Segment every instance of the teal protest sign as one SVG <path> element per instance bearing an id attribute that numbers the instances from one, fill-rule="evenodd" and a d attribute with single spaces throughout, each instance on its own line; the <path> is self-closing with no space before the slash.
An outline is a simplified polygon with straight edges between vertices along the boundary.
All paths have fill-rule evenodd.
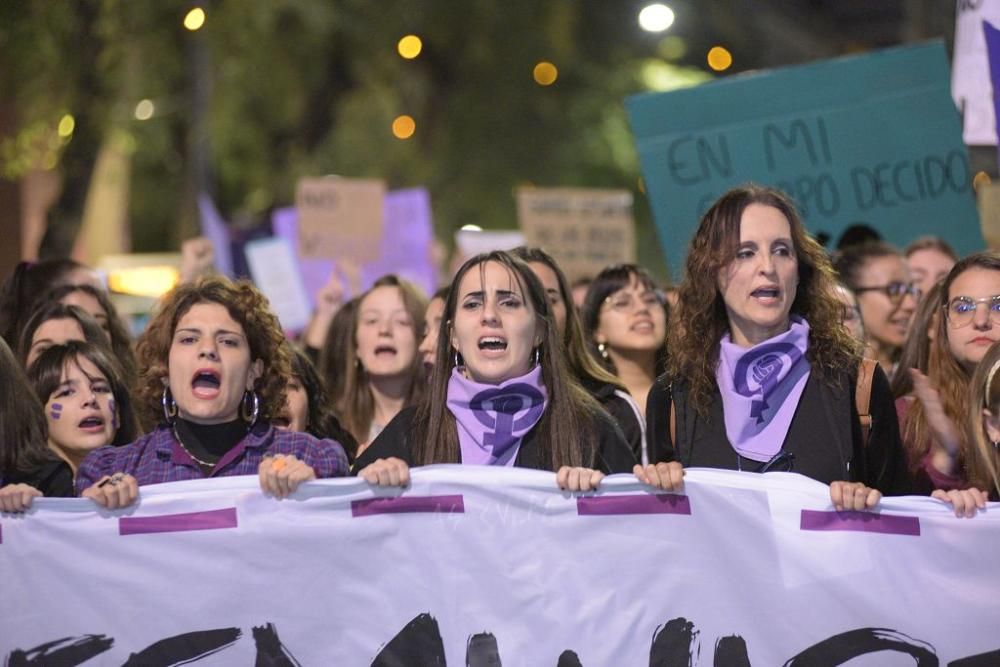
<path id="1" fill-rule="evenodd" d="M 961 134 L 960 119 L 950 96 L 949 67 L 943 45 L 933 42 L 805 65 L 733 77 L 674 92 L 633 96 L 626 100 L 650 202 L 667 260 L 675 278 L 680 276 L 687 247 L 702 214 L 726 189 L 748 181 L 780 187 L 794 198 L 811 234 L 827 233 L 835 241 L 846 227 L 861 222 L 876 228 L 888 241 L 901 246 L 923 234 L 941 235 L 962 254 L 984 247 L 971 189 L 972 174 Z"/>

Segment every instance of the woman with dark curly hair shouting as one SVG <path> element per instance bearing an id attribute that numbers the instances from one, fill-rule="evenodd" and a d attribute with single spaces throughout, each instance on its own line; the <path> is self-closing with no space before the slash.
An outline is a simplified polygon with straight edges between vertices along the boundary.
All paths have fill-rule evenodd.
<path id="1" fill-rule="evenodd" d="M 668 369 L 651 391 L 647 410 L 649 442 L 658 463 L 645 471 L 651 483 L 669 488 L 677 484 L 679 467 L 709 467 L 758 472 L 793 471 L 830 485 L 832 503 L 837 510 L 873 509 L 881 495 L 906 491 L 907 475 L 892 397 L 886 376 L 875 364 L 863 364 L 857 345 L 841 324 L 842 308 L 834 295 L 834 276 L 825 252 L 806 233 L 792 203 L 778 190 L 749 185 L 728 191 L 704 215 L 689 251 L 676 314 L 677 326 L 670 332 Z M 859 373 L 872 384 L 857 383 Z"/>

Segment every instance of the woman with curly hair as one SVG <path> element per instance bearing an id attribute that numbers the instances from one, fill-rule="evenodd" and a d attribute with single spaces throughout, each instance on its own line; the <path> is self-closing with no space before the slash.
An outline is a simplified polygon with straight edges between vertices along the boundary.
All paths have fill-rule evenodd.
<path id="1" fill-rule="evenodd" d="M 248 282 L 231 282 L 223 278 L 209 277 L 192 284 L 182 284 L 169 293 L 137 344 L 137 353 L 142 371 L 137 392 L 139 410 L 144 412 L 148 423 L 160 423 L 153 432 L 121 448 L 104 447 L 89 454 L 77 470 L 77 491 L 112 509 L 132 503 L 137 496 L 139 486 L 162 482 L 259 473 L 262 490 L 282 498 L 290 493 L 304 480 L 345 475 L 348 461 L 341 445 L 333 440 L 318 440 L 309 434 L 275 430 L 270 421 L 284 409 L 286 382 L 291 370 L 282 330 L 263 295 Z"/>
<path id="2" fill-rule="evenodd" d="M 861 357 L 857 345 L 842 325 L 842 307 L 835 297 L 833 272 L 822 248 L 807 235 L 793 205 L 785 195 L 774 189 L 748 185 L 728 191 L 704 214 L 689 251 L 677 309 L 679 326 L 670 332 L 668 372 L 658 380 L 650 397 L 648 410 L 650 447 L 659 446 L 659 464 L 646 469 L 650 483 L 666 487 L 677 480 L 677 464 L 761 472 L 772 470 L 794 471 L 830 485 L 832 503 L 836 509 L 858 510 L 875 507 L 882 494 L 905 492 L 907 479 L 893 402 L 885 373 L 875 367 L 870 396 L 871 432 L 864 438 L 854 395 Z"/>

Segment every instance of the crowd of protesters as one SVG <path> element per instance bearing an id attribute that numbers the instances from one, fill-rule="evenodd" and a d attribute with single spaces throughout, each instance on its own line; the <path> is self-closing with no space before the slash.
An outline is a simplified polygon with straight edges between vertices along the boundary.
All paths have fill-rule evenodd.
<path id="1" fill-rule="evenodd" d="M 1000 254 L 983 252 L 959 258 L 941 238 L 919 238 L 903 251 L 867 238 L 829 252 L 808 235 L 793 204 L 778 190 L 749 185 L 726 192 L 704 215 L 689 248 L 682 281 L 667 292 L 640 265 L 611 265 L 585 283 L 571 284 L 553 257 L 541 247 L 496 251 L 470 258 L 430 300 L 406 280 L 388 274 L 346 303 L 338 292 L 320 295 L 314 320 L 299 341 L 288 341 L 262 293 L 251 284 L 208 274 L 185 280 L 160 300 L 146 329 L 133 341 L 95 272 L 70 260 L 21 263 L 5 281 L 0 299 L 0 511 L 24 512 L 35 497 L 80 495 L 111 509 L 133 504 L 144 485 L 231 475 L 257 475 L 264 493 L 284 498 L 307 480 L 356 474 L 374 485 L 406 486 L 411 467 L 439 463 L 530 467 L 554 472 L 560 489 L 593 491 L 607 474 L 627 473 L 653 488 L 682 493 L 685 467 L 800 473 L 828 485 L 836 510 L 871 510 L 883 495 L 929 494 L 969 517 L 1000 493 Z"/>

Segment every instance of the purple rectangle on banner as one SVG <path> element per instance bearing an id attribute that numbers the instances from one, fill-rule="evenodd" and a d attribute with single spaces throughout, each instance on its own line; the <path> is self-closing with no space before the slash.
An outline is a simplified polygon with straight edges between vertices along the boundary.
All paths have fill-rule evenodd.
<path id="1" fill-rule="evenodd" d="M 827 531 L 849 531 L 918 536 L 920 535 L 920 523 L 917 517 L 877 514 L 879 513 L 844 511 L 846 512 L 801 510 L 800 530 Z"/>
<path id="2" fill-rule="evenodd" d="M 227 508 L 218 510 L 147 517 L 124 517 L 119 520 L 119 535 L 177 532 L 231 528 L 238 527 L 236 508 Z"/>
<path id="3" fill-rule="evenodd" d="M 462 495 L 443 495 L 441 496 L 377 498 L 355 501 L 351 503 L 352 516 L 357 517 L 385 514 L 410 513 L 464 513 L 464 503 Z"/>
<path id="4" fill-rule="evenodd" d="M 577 499 L 578 516 L 599 516 L 649 514 L 670 514 L 691 515 L 691 509 L 689 499 L 686 495 L 672 494 L 648 494 L 644 495 L 582 497 Z"/>

